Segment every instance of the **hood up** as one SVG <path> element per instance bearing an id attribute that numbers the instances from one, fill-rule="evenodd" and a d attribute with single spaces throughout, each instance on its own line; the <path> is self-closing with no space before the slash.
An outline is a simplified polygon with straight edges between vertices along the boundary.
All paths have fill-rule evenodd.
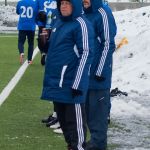
<path id="1" fill-rule="evenodd" d="M 83 10 L 88 13 L 89 12 L 96 12 L 103 4 L 103 0 L 90 0 L 91 2 L 91 7 L 90 7 L 86 9 Z"/>
<path id="2" fill-rule="evenodd" d="M 73 11 L 71 16 L 69 16 L 65 17 L 61 15 L 60 8 L 61 0 L 57 0 L 57 6 L 60 17 L 64 20 L 72 20 L 80 16 L 81 16 L 82 12 L 82 0 L 70 0 L 71 3 L 73 7 Z"/>

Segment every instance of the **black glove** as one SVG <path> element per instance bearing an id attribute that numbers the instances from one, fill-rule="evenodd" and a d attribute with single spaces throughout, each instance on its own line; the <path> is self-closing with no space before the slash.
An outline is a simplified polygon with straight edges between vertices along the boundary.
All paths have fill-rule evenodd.
<path id="1" fill-rule="evenodd" d="M 123 92 L 121 91 L 117 88 L 113 89 L 112 89 L 110 93 L 110 96 L 113 97 L 119 95 L 120 96 L 121 95 L 128 96 L 128 93 L 127 92 Z"/>
<path id="2" fill-rule="evenodd" d="M 72 89 L 72 96 L 73 98 L 77 96 L 81 96 L 82 95 L 82 91 L 74 89 Z"/>
<path id="3" fill-rule="evenodd" d="M 45 11 L 39 11 L 38 16 L 38 20 L 44 23 L 46 23 L 47 16 Z"/>
<path id="4" fill-rule="evenodd" d="M 102 82 L 100 81 L 105 81 L 105 77 L 95 75 L 95 78 L 96 80 Z"/>

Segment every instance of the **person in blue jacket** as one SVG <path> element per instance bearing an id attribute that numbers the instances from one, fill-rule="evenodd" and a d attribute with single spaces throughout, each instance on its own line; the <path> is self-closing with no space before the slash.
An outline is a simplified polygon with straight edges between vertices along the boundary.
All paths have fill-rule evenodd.
<path id="1" fill-rule="evenodd" d="M 45 67 L 45 72 L 44 77 L 42 94 L 41 98 L 49 101 L 53 101 L 56 109 L 58 119 L 64 135 L 66 142 L 68 146 L 68 150 L 84 150 L 85 144 L 86 133 L 85 112 L 84 106 L 86 94 L 88 88 L 89 74 L 90 67 L 92 60 L 93 55 L 94 37 L 94 32 L 92 26 L 88 20 L 83 16 L 82 11 L 82 0 L 57 0 L 57 8 L 59 13 L 59 17 L 53 27 L 50 39 L 50 43 Z"/>
<path id="2" fill-rule="evenodd" d="M 51 33 L 51 31 L 52 25 L 54 21 L 51 20 L 55 20 L 56 16 L 57 4 L 56 0 L 38 0 L 39 9 L 38 20 L 37 24 L 39 28 L 38 39 L 38 46 L 41 53 L 41 65 L 45 65 L 46 56 L 48 51 L 48 40 Z"/>
<path id="3" fill-rule="evenodd" d="M 56 0 L 38 0 L 39 9 L 38 18 L 37 24 L 39 28 L 38 37 L 38 47 L 41 53 L 41 65 L 45 65 L 46 58 L 48 51 L 49 44 L 49 40 L 51 32 L 52 27 L 54 24 L 57 18 L 57 4 Z M 42 123 L 46 123 L 46 126 L 49 127 L 53 125 L 58 123 L 56 111 L 55 113 L 55 108 L 54 106 L 54 111 L 53 113 L 48 115 L 49 116 L 42 119 Z"/>
<path id="4" fill-rule="evenodd" d="M 102 0 L 83 0 L 84 9 L 85 15 L 92 24 L 94 28 L 95 34 L 94 40 L 95 38 L 94 58 L 91 66 L 91 70 L 89 87 L 86 100 L 86 109 L 87 121 L 88 127 L 90 131 L 90 140 L 88 141 L 86 150 L 106 150 L 107 144 L 107 136 L 108 122 L 107 118 L 109 114 L 110 108 L 110 90 L 111 86 L 112 68 L 113 53 L 115 50 L 115 37 L 117 28 L 116 25 L 112 12 L 108 5 L 103 4 Z"/>
<path id="5" fill-rule="evenodd" d="M 28 63 L 31 64 L 32 62 L 32 58 L 34 47 L 34 40 L 36 24 L 36 20 L 38 12 L 38 4 L 36 0 L 19 0 L 16 7 L 16 12 L 19 16 L 18 28 L 19 32 L 18 37 L 18 47 L 20 55 L 20 63 L 22 64 L 24 60 L 24 44 L 27 36 L 28 42 Z"/>

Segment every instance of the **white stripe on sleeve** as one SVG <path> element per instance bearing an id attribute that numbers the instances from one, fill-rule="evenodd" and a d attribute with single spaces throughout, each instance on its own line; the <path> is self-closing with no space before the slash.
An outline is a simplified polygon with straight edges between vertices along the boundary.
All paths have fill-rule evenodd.
<path id="1" fill-rule="evenodd" d="M 103 19 L 104 33 L 105 42 L 104 45 L 105 45 L 102 53 L 102 57 L 101 57 L 97 72 L 96 71 L 96 75 L 101 76 L 101 75 L 105 62 L 109 48 L 109 43 L 110 39 L 109 34 L 109 27 L 108 18 L 106 13 L 104 9 L 102 8 L 100 8 L 99 11 L 101 14 Z"/>
<path id="2" fill-rule="evenodd" d="M 84 20 L 80 17 L 78 17 L 77 20 L 80 24 L 81 25 L 82 33 L 83 50 L 82 58 L 81 58 L 77 72 L 73 86 L 73 89 L 77 89 L 79 85 L 83 72 L 87 59 L 88 55 L 89 55 L 89 51 L 88 38 L 88 33 L 86 24 Z"/>

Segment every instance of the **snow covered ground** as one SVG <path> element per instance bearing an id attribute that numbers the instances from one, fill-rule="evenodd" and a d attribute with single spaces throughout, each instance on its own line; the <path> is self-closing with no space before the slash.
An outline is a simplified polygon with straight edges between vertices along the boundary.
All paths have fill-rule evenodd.
<path id="1" fill-rule="evenodd" d="M 7 0 L 7 2 L 17 2 L 19 0 Z M 5 2 L 5 0 L 0 0 L 0 2 Z"/>
<path id="2" fill-rule="evenodd" d="M 16 15 L 16 8 L 12 6 L 7 5 L 9 6 L 0 5 L 0 33 L 8 32 L 9 30 L 9 32 L 12 31 L 16 31 L 17 29 L 16 25 L 17 26 L 18 15 Z"/>
<path id="3" fill-rule="evenodd" d="M 113 72 L 112 89 L 117 87 L 122 91 L 128 93 L 128 96 L 121 95 L 112 98 L 112 105 L 111 116 L 114 126 L 108 130 L 108 143 L 115 144 L 119 146 L 115 150 L 150 150 L 150 43 L 150 6 L 138 9 L 119 11 L 114 13 L 118 28 L 118 33 L 116 37 L 116 43 L 118 44 L 124 36 L 128 40 L 128 44 L 124 45 L 120 48 L 114 53 L 114 63 Z M 15 8 L 11 6 L 4 7 L 6 6 L 0 6 L 0 33 L 3 30 L 16 30 L 16 25 L 18 17 L 15 13 Z"/>
<path id="4" fill-rule="evenodd" d="M 118 29 L 118 33 L 116 38 L 117 44 L 124 37 L 126 37 L 128 41 L 128 44 L 123 46 L 114 53 L 114 60 L 112 88 L 118 87 L 122 91 L 128 92 L 128 96 L 120 96 L 112 98 L 112 108 L 111 115 L 114 122 L 119 125 L 118 130 L 113 128 L 109 130 L 109 141 L 113 143 L 120 144 L 122 147 L 117 149 L 149 150 L 150 148 L 150 43 L 150 37 L 149 39 L 150 31 L 150 7 L 143 7 L 143 8 L 132 10 L 127 10 L 116 12 L 114 14 L 117 23 Z"/>

